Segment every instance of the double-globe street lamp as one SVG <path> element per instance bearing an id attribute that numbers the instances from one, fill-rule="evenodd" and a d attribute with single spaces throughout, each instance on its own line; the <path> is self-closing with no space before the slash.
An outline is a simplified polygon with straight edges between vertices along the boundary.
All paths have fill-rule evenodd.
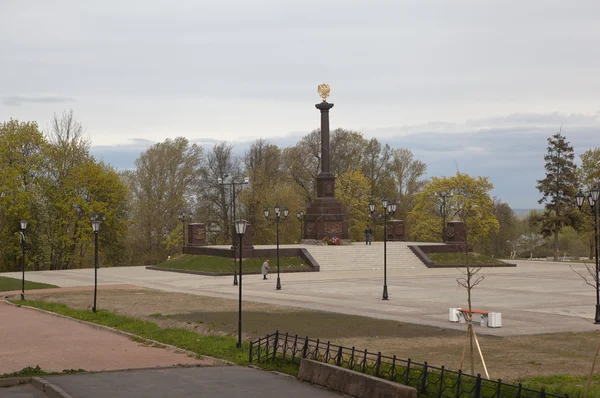
<path id="1" fill-rule="evenodd" d="M 22 285 L 21 300 L 24 300 L 25 298 L 24 292 L 25 288 L 25 232 L 27 225 L 27 221 L 25 220 L 21 220 L 20 223 L 21 228 L 20 235 L 20 239 L 22 254 L 21 258 L 22 272 Z"/>
<path id="2" fill-rule="evenodd" d="M 299 210 L 296 212 L 296 216 L 300 222 L 300 242 L 302 242 L 303 236 L 303 222 L 304 212 L 303 210 Z"/>
<path id="3" fill-rule="evenodd" d="M 440 211 L 440 215 L 442 218 L 442 239 L 444 243 L 446 243 L 447 237 L 447 214 L 446 199 L 454 197 L 452 192 L 435 192 L 434 195 L 437 198 L 441 198 Z"/>
<path id="4" fill-rule="evenodd" d="M 246 230 L 247 222 L 246 220 L 240 220 L 242 219 L 234 221 L 236 232 L 239 238 L 239 298 L 238 321 L 238 341 L 236 347 L 240 349 L 242 348 L 242 283 L 242 268 L 243 246 L 243 238 Z"/>
<path id="5" fill-rule="evenodd" d="M 95 255 L 94 270 L 94 296 L 92 309 L 93 313 L 97 311 L 97 283 L 98 261 L 98 234 L 100 230 L 100 226 L 102 221 L 100 219 L 101 217 L 97 214 L 91 216 L 90 220 L 92 224 L 92 228 L 94 233 L 94 251 Z M 102 220 L 105 220 L 105 217 L 102 217 Z"/>
<path id="6" fill-rule="evenodd" d="M 586 195 L 581 191 L 578 192 L 576 196 L 576 202 L 579 209 L 586 214 L 594 216 L 594 235 L 595 257 L 595 277 L 596 299 L 595 323 L 600 325 L 600 292 L 599 269 L 599 253 L 598 230 L 598 212 L 600 192 L 600 183 L 595 183 L 593 188 L 587 196 L 588 204 L 591 210 L 591 213 L 585 212 L 582 208 L 586 199 Z"/>
<path id="7" fill-rule="evenodd" d="M 276 242 L 277 264 L 277 277 L 276 290 L 281 290 L 280 275 L 279 247 L 279 236 L 278 227 L 279 223 L 286 220 L 289 214 L 289 210 L 286 206 L 283 210 L 283 219 L 281 216 L 281 211 L 280 206 L 276 204 L 274 208 L 275 216 L 274 221 L 276 225 Z M 269 220 L 269 216 L 270 212 L 266 206 L 264 210 L 265 219 Z"/>
<path id="8" fill-rule="evenodd" d="M 184 254 L 183 252 L 186 245 L 185 240 L 185 225 L 186 217 L 188 217 L 186 210 L 181 210 L 180 215 L 179 213 L 178 218 L 182 223 L 182 254 Z M 190 217 L 192 216 L 190 215 L 189 215 Z"/>
<path id="9" fill-rule="evenodd" d="M 387 281 L 387 223 L 388 217 L 391 218 L 395 213 L 397 206 L 395 202 L 391 202 L 387 199 L 384 198 L 382 201 L 383 210 L 384 226 L 384 278 L 383 295 L 382 300 L 388 300 Z M 375 219 L 375 204 L 372 200 L 369 204 L 369 208 L 372 218 Z"/>
<path id="10" fill-rule="evenodd" d="M 231 177 L 231 181 L 225 183 L 225 179 L 230 176 L 226 175 L 223 177 L 219 177 L 217 180 L 218 185 L 224 186 L 230 186 L 231 190 L 230 192 L 231 196 L 233 219 L 234 221 L 236 218 L 236 196 L 240 193 L 244 185 L 249 185 L 249 177 L 244 177 L 241 182 L 236 182 L 234 177 Z M 233 285 L 238 285 L 236 266 L 236 258 L 235 243 L 232 248 L 233 249 L 234 275 Z M 238 191 L 236 187 L 241 187 Z"/>

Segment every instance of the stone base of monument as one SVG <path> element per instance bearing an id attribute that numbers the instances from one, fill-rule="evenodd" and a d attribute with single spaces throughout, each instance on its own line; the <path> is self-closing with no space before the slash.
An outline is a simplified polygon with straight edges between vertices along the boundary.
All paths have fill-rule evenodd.
<path id="1" fill-rule="evenodd" d="M 324 237 L 330 238 L 335 237 L 349 241 L 349 219 L 344 207 L 338 199 L 334 197 L 320 197 L 315 199 L 307 209 L 304 218 L 304 240 L 317 240 L 322 241 Z"/>

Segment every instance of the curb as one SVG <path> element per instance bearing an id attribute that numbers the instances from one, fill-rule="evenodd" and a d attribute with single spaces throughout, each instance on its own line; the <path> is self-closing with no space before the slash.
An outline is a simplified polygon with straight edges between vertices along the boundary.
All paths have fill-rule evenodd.
<path id="1" fill-rule="evenodd" d="M 43 392 L 50 398 L 73 398 L 73 396 L 69 394 L 59 387 L 39 377 L 31 377 L 31 383 L 34 387 Z"/>
<path id="2" fill-rule="evenodd" d="M 203 355 L 171 345 L 163 343 L 150 339 L 145 338 L 131 333 L 123 331 L 110 327 L 82 320 L 77 319 L 64 315 L 34 307 L 16 304 L 9 301 L 4 298 L 1 301 L 3 302 L 16 307 L 20 307 L 34 310 L 57 317 L 74 321 L 84 324 L 97 329 L 106 331 L 121 335 L 125 337 L 138 339 L 147 343 L 158 346 L 161 348 L 168 348 L 180 353 L 182 353 L 196 357 L 201 356 L 203 360 L 205 358 L 214 362 L 215 364 L 231 366 L 236 364 L 232 362 L 221 359 Z"/>
<path id="3" fill-rule="evenodd" d="M 16 386 L 16 385 L 27 384 L 31 382 L 31 377 L 13 377 L 9 378 L 4 378 L 0 379 L 0 388 L 6 388 Z"/>

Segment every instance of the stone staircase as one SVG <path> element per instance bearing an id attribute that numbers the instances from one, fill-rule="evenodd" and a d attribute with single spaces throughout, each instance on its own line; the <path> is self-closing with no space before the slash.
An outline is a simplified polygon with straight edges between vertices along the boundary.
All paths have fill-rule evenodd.
<path id="1" fill-rule="evenodd" d="M 384 242 L 374 242 L 371 246 L 356 242 L 350 245 L 337 246 L 303 245 L 318 263 L 321 271 L 350 270 L 378 270 L 383 268 L 384 258 Z M 426 267 L 413 253 L 408 246 L 416 243 L 408 242 L 387 242 L 387 265 L 388 269 L 400 269 Z M 425 243 L 417 243 L 422 246 Z"/>

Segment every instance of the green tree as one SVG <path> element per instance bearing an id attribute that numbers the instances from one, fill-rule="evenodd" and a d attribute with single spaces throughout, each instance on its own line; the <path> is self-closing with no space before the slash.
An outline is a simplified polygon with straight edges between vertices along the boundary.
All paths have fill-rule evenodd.
<path id="1" fill-rule="evenodd" d="M 426 164 L 419 160 L 415 160 L 411 151 L 407 149 L 394 149 L 392 153 L 392 158 L 388 166 L 388 175 L 393 182 L 394 192 L 389 196 L 396 199 L 398 205 L 396 213 L 396 217 L 400 219 L 405 219 L 414 206 L 414 202 L 416 194 L 421 191 L 427 182 L 423 177 L 427 169 Z"/>
<path id="2" fill-rule="evenodd" d="M 600 146 L 586 150 L 581 156 L 580 154 L 581 166 L 578 170 L 579 180 L 585 192 L 589 192 L 594 187 L 594 183 L 600 183 Z M 585 241 L 588 248 L 588 255 L 591 260 L 593 258 L 595 245 L 594 244 L 595 235 L 594 226 L 594 217 L 590 214 L 583 213 L 580 213 L 581 221 L 578 231 L 581 236 Z M 598 206 L 597 206 L 595 211 L 599 211 Z"/>
<path id="3" fill-rule="evenodd" d="M 160 262 L 168 256 L 167 244 L 172 231 L 177 229 L 181 223 L 178 219 L 181 210 L 189 210 L 192 192 L 199 192 L 198 185 L 202 174 L 203 152 L 202 148 L 194 143 L 190 145 L 188 140 L 181 137 L 172 140 L 168 139 L 149 148 L 135 161 L 136 169 L 132 187 L 134 216 L 130 230 L 134 236 L 130 241 L 134 246 L 133 250 L 135 254 L 136 263 L 146 264 Z"/>
<path id="4" fill-rule="evenodd" d="M 349 170 L 341 174 L 336 181 L 336 196 L 346 209 L 349 219 L 349 233 L 351 240 L 356 241 L 364 240 L 364 231 L 369 221 L 369 212 L 370 186 L 369 182 L 360 169 L 355 170 Z"/>
<path id="5" fill-rule="evenodd" d="M 577 192 L 577 176 L 573 148 L 559 131 L 548 139 L 547 153 L 544 157 L 546 174 L 544 178 L 537 181 L 537 188 L 542 195 L 538 203 L 545 205 L 545 210 L 541 217 L 533 220 L 539 227 L 543 236 L 554 236 L 554 260 L 558 261 L 559 239 L 559 233 L 563 226 L 575 226 L 579 216 L 575 211 L 575 196 Z"/>
<path id="6" fill-rule="evenodd" d="M 513 211 L 507 203 L 502 202 L 498 199 L 494 197 L 493 204 L 493 211 L 499 223 L 499 230 L 493 231 L 482 239 L 480 245 L 481 251 L 494 257 L 509 257 L 516 245 L 518 221 Z"/>
<path id="7" fill-rule="evenodd" d="M 18 259 L 21 251 L 17 233 L 21 227 L 19 221 L 23 219 L 29 222 L 27 234 L 28 257 L 27 255 L 28 266 L 32 264 L 35 270 L 43 264 L 43 245 L 39 245 L 39 240 L 36 216 L 43 201 L 39 189 L 39 181 L 44 178 L 45 163 L 44 158 L 44 150 L 46 143 L 41 133 L 36 122 L 20 122 L 16 120 L 0 123 L 0 270 L 9 271 L 18 269 Z"/>
<path id="8" fill-rule="evenodd" d="M 412 239 L 419 241 L 442 241 L 444 233 L 443 221 L 461 221 L 465 223 L 469 242 L 474 244 L 490 233 L 498 230 L 499 225 L 493 211 L 493 201 L 489 194 L 493 186 L 486 177 L 473 177 L 463 173 L 458 173 L 453 177 L 432 177 L 431 181 L 416 195 L 414 209 L 409 213 L 408 220 Z M 440 192 L 452 193 L 452 197 L 446 197 L 444 206 L 441 198 L 435 194 Z"/>

